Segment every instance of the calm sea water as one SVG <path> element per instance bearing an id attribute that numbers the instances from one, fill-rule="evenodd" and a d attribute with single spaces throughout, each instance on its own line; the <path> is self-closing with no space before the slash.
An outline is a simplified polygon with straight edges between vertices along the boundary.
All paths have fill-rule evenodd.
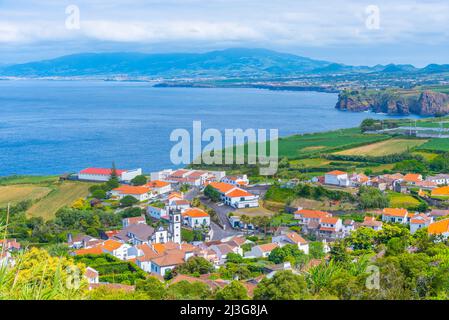
<path id="1" fill-rule="evenodd" d="M 203 128 L 243 128 L 278 128 L 281 136 L 357 126 L 366 116 L 382 118 L 386 116 L 361 113 L 349 113 L 337 111 L 334 107 L 337 100 L 337 94 L 308 92 L 273 91 L 253 89 L 203 89 L 181 88 L 153 88 L 147 83 L 84 81 L 0 81 L 0 176 L 16 174 L 58 174 L 66 172 L 74 172 L 89 166 L 110 167 L 113 160 L 119 168 L 141 167 L 147 172 L 172 166 L 169 155 L 173 143 L 168 139 L 172 130 L 178 128 L 191 129 L 193 120 L 201 120 Z"/>

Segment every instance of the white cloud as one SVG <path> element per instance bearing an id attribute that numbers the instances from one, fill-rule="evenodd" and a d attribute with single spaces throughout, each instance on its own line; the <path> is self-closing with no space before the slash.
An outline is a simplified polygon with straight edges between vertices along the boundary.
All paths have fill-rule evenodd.
<path id="1" fill-rule="evenodd" d="M 124 51 L 132 44 L 138 44 L 143 46 L 167 44 L 188 52 L 191 48 L 235 46 L 258 46 L 275 48 L 279 45 L 283 49 L 307 47 L 326 48 L 330 47 L 387 46 L 404 43 L 419 46 L 432 45 L 449 46 L 449 3 L 445 0 L 420 1 L 416 0 L 280 0 L 276 1 L 268 0 L 135 0 L 61 1 L 7 0 L 2 2 L 0 14 L 0 42 L 3 48 L 24 45 L 30 46 L 51 43 L 56 47 L 64 47 L 69 41 L 77 43 L 80 51 L 86 51 L 100 43 L 109 43 L 115 47 L 122 45 Z M 79 6 L 81 14 L 81 30 L 67 30 L 65 26 L 65 7 L 73 2 Z M 367 16 L 365 10 L 367 5 L 377 5 L 380 10 L 380 30 L 368 30 L 365 25 Z"/>

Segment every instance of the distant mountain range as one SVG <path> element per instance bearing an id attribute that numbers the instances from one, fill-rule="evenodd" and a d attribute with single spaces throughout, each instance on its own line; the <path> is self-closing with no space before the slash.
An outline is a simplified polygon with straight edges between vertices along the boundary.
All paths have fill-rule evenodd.
<path id="1" fill-rule="evenodd" d="M 25 77 L 65 77 L 88 76 L 126 76 L 130 77 L 175 78 L 190 77 L 194 78 L 227 77 L 251 78 L 288 77 L 306 74 L 323 74 L 372 73 L 438 73 L 449 72 L 449 65 L 439 65 L 433 64 L 420 69 L 410 65 L 377 65 L 373 67 L 361 66 L 351 66 L 325 61 L 316 60 L 291 54 L 281 53 L 264 49 L 233 48 L 224 50 L 201 53 L 146 54 L 142 53 L 84 53 L 69 55 L 53 59 L 6 66 L 0 66 L 0 76 Z"/>

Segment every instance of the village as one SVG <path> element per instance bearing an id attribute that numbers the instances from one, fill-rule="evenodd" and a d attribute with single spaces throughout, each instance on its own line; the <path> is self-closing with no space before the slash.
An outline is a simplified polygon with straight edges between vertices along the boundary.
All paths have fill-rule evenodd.
<path id="1" fill-rule="evenodd" d="M 226 175 L 226 171 L 215 171 L 184 169 L 167 169 L 144 176 L 142 169 L 125 170 L 119 169 L 113 168 L 86 168 L 74 176 L 65 176 L 60 178 L 93 183 L 88 197 L 77 202 L 88 202 L 91 207 L 113 207 L 116 213 L 130 212 L 129 216 L 121 219 L 121 228 L 106 230 L 97 236 L 81 233 L 76 234 L 68 233 L 66 241 L 71 256 L 86 262 L 87 266 L 84 276 L 92 289 L 102 286 L 129 291 L 136 289 L 131 281 L 117 281 L 95 269 L 95 263 L 89 266 L 89 261 L 95 261 L 95 256 L 112 256 L 115 260 L 132 264 L 148 275 L 173 284 L 182 281 L 203 283 L 213 290 L 222 289 L 233 281 L 240 281 L 250 298 L 259 283 L 264 279 L 270 279 L 279 271 L 288 270 L 300 274 L 323 263 L 328 259 L 334 243 L 349 238 L 358 230 L 370 229 L 374 232 L 381 232 L 385 226 L 395 225 L 406 229 L 412 235 L 423 229 L 437 242 L 445 241 L 449 235 L 449 210 L 424 206 L 422 211 L 395 207 L 387 207 L 377 210 L 367 209 L 355 219 L 341 211 L 332 212 L 310 207 L 287 207 L 277 213 L 264 208 L 264 196 L 272 187 L 282 190 L 308 186 L 312 188 L 322 187 L 333 192 L 345 192 L 349 189 L 359 191 L 368 186 L 382 193 L 392 191 L 402 194 L 414 193 L 424 199 L 449 197 L 449 174 L 441 174 L 424 177 L 416 173 L 371 175 L 334 170 L 306 181 L 290 180 L 272 184 L 251 184 L 247 175 Z M 16 253 L 24 249 L 15 238 L 3 239 L 0 265 L 14 265 Z M 196 275 L 178 271 L 199 257 L 212 267 Z M 230 275 L 221 278 L 236 261 L 243 263 L 244 271 L 238 268 Z M 288 254 L 297 258 L 278 259 L 287 248 L 295 252 Z M 103 183 L 112 185 L 107 192 L 101 188 Z M 274 223 L 280 216 L 288 218 L 283 222 Z"/>

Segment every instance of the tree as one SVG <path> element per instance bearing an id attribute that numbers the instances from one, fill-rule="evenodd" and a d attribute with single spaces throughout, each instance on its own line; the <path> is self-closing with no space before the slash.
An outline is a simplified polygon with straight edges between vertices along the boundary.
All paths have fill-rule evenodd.
<path id="1" fill-rule="evenodd" d="M 135 186 L 141 186 L 146 184 L 147 182 L 147 178 L 143 175 L 138 175 L 131 180 L 131 184 Z"/>
<path id="2" fill-rule="evenodd" d="M 309 242 L 309 255 L 314 259 L 321 259 L 325 256 L 324 249 L 324 244 L 320 241 Z"/>
<path id="3" fill-rule="evenodd" d="M 257 286 L 254 291 L 254 300 L 298 300 L 307 299 L 308 297 L 306 282 L 303 276 L 294 274 L 290 271 L 279 271 L 271 278 L 264 278 Z"/>
<path id="4" fill-rule="evenodd" d="M 240 254 L 231 252 L 229 253 L 228 253 L 226 257 L 226 261 L 232 263 L 242 263 L 244 260 L 242 256 Z"/>
<path id="5" fill-rule="evenodd" d="M 221 195 L 217 190 L 210 185 L 208 185 L 204 190 L 204 195 L 208 197 L 211 200 L 215 202 L 216 202 L 220 201 Z"/>
<path id="6" fill-rule="evenodd" d="M 247 300 L 249 299 L 247 290 L 245 286 L 241 283 L 238 281 L 232 281 L 231 283 L 227 285 L 216 293 L 216 300 Z"/>
<path id="7" fill-rule="evenodd" d="M 136 283 L 136 291 L 144 292 L 148 295 L 149 299 L 156 300 L 161 300 L 165 298 L 166 294 L 166 290 L 164 284 L 158 279 L 155 277 L 151 276 L 144 280 L 137 280 Z"/>
<path id="8" fill-rule="evenodd" d="M 211 291 L 209 286 L 204 283 L 197 281 L 191 283 L 185 280 L 183 280 L 169 286 L 167 290 L 167 298 L 173 300 L 203 300 L 207 299 L 211 297 Z"/>
<path id="9" fill-rule="evenodd" d="M 398 255 L 404 252 L 406 248 L 408 243 L 402 238 L 394 237 L 396 238 L 391 238 L 387 243 L 387 249 L 386 254 L 389 255 Z"/>
<path id="10" fill-rule="evenodd" d="M 307 260 L 307 255 L 303 251 L 299 250 L 297 246 L 292 244 L 288 244 L 284 246 L 273 249 L 268 257 L 268 260 L 276 264 L 287 262 L 293 262 L 294 265 L 300 265 L 304 264 Z"/>
<path id="11" fill-rule="evenodd" d="M 98 189 L 92 192 L 92 197 L 98 199 L 105 199 L 106 197 L 106 193 L 105 191 L 101 189 Z"/>
<path id="12" fill-rule="evenodd" d="M 175 273 L 178 274 L 178 273 L 183 274 L 204 274 L 211 273 L 214 269 L 213 265 L 207 260 L 206 259 L 202 257 L 198 257 L 194 256 L 195 257 L 190 257 L 185 263 L 175 268 Z"/>
<path id="13" fill-rule="evenodd" d="M 132 206 L 133 205 L 139 202 L 137 199 L 132 196 L 128 195 L 124 197 L 120 200 L 120 202 L 121 206 L 126 207 Z"/>
<path id="14" fill-rule="evenodd" d="M 389 206 L 390 202 L 386 194 L 385 194 L 377 188 L 361 186 L 359 190 L 359 205 L 361 209 L 375 208 L 379 208 L 381 209 L 385 208 Z"/>

